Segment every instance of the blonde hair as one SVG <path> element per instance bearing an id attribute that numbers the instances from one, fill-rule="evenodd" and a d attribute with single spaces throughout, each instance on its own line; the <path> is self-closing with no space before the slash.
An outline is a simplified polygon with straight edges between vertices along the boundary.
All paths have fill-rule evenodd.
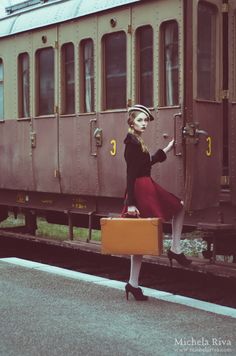
<path id="1" fill-rule="evenodd" d="M 140 142 L 141 146 L 143 152 L 148 152 L 148 149 L 146 145 L 140 135 L 138 135 L 132 127 L 134 120 L 140 113 L 140 111 L 131 111 L 130 110 L 129 115 L 127 122 L 129 126 L 128 131 L 130 134 L 134 135 L 139 142 Z"/>

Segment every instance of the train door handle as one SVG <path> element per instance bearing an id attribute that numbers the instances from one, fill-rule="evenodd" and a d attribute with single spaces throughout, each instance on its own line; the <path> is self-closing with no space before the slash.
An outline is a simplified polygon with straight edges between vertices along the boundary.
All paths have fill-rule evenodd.
<path id="1" fill-rule="evenodd" d="M 94 147 L 93 149 L 94 143 L 94 139 L 93 128 L 95 123 L 96 125 L 97 119 L 91 119 L 90 122 L 90 155 L 96 157 L 97 155 L 97 151 L 94 151 Z"/>
<path id="2" fill-rule="evenodd" d="M 197 144 L 199 140 L 199 136 L 202 135 L 208 137 L 208 132 L 204 130 L 200 129 L 199 128 L 199 123 L 197 122 L 190 122 L 192 123 L 187 123 L 185 127 L 184 127 L 182 131 L 183 135 L 184 138 L 189 140 L 193 142 L 191 143 Z"/>
<path id="3" fill-rule="evenodd" d="M 97 148 L 98 147 L 101 147 L 102 146 L 103 138 L 103 133 L 101 128 L 96 128 L 94 131 L 93 135 L 95 139 L 96 143 Z"/>
<path id="4" fill-rule="evenodd" d="M 207 137 L 208 137 L 208 132 L 204 130 L 202 130 L 196 129 L 195 132 L 196 135 L 201 135 L 201 134 Z"/>
<path id="5" fill-rule="evenodd" d="M 31 130 L 30 135 L 31 148 L 36 148 L 36 132 L 32 131 Z"/>
<path id="6" fill-rule="evenodd" d="M 182 112 L 178 112 L 173 115 L 174 123 L 174 143 L 175 141 L 174 150 L 174 155 L 177 156 L 182 156 L 182 149 L 183 151 L 182 144 L 182 136 L 180 133 L 180 128 L 182 125 Z M 177 121 L 181 120 L 180 123 Z"/>

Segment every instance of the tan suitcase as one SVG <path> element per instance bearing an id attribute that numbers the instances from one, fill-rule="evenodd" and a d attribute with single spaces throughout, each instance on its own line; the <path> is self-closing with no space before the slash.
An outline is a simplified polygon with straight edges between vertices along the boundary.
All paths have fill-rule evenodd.
<path id="1" fill-rule="evenodd" d="M 102 247 L 101 252 L 105 254 L 132 255 L 130 254 L 155 255 L 161 255 L 163 248 L 163 242 L 162 223 L 161 219 L 155 218 L 103 218 L 100 220 L 101 226 L 101 237 Z"/>

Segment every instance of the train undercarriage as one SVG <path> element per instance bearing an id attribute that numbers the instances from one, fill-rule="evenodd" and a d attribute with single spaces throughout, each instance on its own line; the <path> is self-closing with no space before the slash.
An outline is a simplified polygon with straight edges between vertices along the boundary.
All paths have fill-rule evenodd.
<path id="1" fill-rule="evenodd" d="M 9 214 L 13 214 L 16 219 L 19 214 L 24 216 L 25 222 L 25 226 L 19 230 L 24 233 L 35 235 L 37 230 L 37 217 L 44 217 L 48 223 L 68 226 L 68 240 L 73 240 L 73 227 L 79 227 L 88 228 L 88 233 L 87 242 L 90 242 L 93 229 L 100 230 L 100 219 L 107 216 L 114 217 L 120 216 L 122 209 L 123 199 L 102 197 L 83 196 L 33 192 L 22 192 L 10 190 L 1 190 L 0 217 L 1 222 L 7 219 Z M 186 212 L 183 233 L 192 232 L 198 230 L 202 239 L 206 241 L 207 249 L 202 252 L 203 257 L 215 262 L 217 255 L 229 256 L 233 256 L 233 262 L 236 263 L 236 226 L 235 222 L 236 210 L 229 202 L 224 201 L 217 207 L 210 208 L 203 210 Z M 164 222 L 163 229 L 165 233 L 171 233 L 171 222 Z"/>

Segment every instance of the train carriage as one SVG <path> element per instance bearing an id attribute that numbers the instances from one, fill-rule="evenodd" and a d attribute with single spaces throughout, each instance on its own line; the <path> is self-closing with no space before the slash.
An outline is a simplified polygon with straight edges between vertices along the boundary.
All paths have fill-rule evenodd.
<path id="1" fill-rule="evenodd" d="M 167 161 L 153 169 L 153 177 L 163 186 L 184 200 L 186 208 L 186 223 L 217 234 L 218 230 L 228 237 L 229 253 L 235 254 L 236 200 L 235 120 L 236 110 L 236 5 L 234 0 L 120 0 L 107 1 L 56 0 L 28 0 L 20 4 L 6 8 L 6 16 L 0 19 L 0 194 L 1 217 L 2 221 L 11 210 L 24 212 L 32 223 L 38 214 L 44 214 L 48 221 L 79 226 L 99 227 L 99 217 L 119 213 L 122 207 L 125 188 L 125 167 L 123 157 L 123 141 L 127 128 L 127 107 L 135 103 L 140 103 L 149 107 L 155 117 L 145 137 L 150 144 L 150 150 L 162 147 L 174 136 L 175 142 L 174 152 L 169 155 Z"/>

